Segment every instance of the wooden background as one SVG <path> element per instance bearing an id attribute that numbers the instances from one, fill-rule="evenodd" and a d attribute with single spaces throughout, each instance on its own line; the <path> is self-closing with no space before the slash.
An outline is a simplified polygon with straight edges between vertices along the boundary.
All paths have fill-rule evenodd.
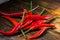
<path id="1" fill-rule="evenodd" d="M 26 8 L 29 9 L 29 1 L 26 1 L 26 0 L 12 0 L 4 4 L 0 5 L 0 11 L 2 11 L 7 13 L 18 12 L 23 10 L 23 8 Z M 33 1 L 33 4 L 34 5 L 33 8 L 36 7 L 37 5 L 40 5 L 40 8 L 37 9 L 36 12 L 38 12 L 42 10 L 42 8 L 46 8 L 47 9 L 47 13 L 53 13 L 53 11 L 56 11 L 56 13 L 54 12 L 56 15 L 58 11 L 60 13 L 60 0 L 39 0 L 37 1 L 37 0 L 32 0 Z M 60 40 L 60 34 L 51 29 L 50 29 L 48 31 L 46 30 L 46 32 L 40 37 L 34 40 Z M 3 35 L 0 35 L 0 40 L 22 40 L 23 39 L 23 36 L 21 36 L 21 33 L 18 33 L 15 35 L 14 36 L 3 36 Z M 3 26 L 2 25 L 0 26 L 0 30 L 4 30 L 4 28 L 6 28 L 5 30 L 10 30 L 12 27 L 8 26 L 2 23 L 2 22 L 0 22 L 0 24 L 3 24 Z M 8 21 L 4 21 L 5 20 L 0 18 L 0 21 L 2 21 L 2 20 L 8 24 L 12 26 L 11 23 L 8 22 Z M 34 32 L 30 32 L 26 34 L 27 36 L 32 35 Z M 18 22 L 20 20 L 20 18 L 16 18 Z M 43 7 L 41 8 L 41 7 Z M 52 11 L 52 10 L 54 10 Z M 22 7 L 23 6 L 23 7 Z M 35 11 L 34 11 L 35 12 Z M 59 18 L 60 19 L 60 18 Z M 8 28 L 8 29 L 7 28 Z"/>

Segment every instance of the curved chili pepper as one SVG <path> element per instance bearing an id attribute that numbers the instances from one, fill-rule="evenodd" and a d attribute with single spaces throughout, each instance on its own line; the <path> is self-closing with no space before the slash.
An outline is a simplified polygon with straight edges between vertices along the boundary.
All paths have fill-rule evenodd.
<path id="1" fill-rule="evenodd" d="M 36 20 L 45 19 L 49 19 L 53 17 L 51 16 L 46 16 L 34 15 L 29 15 L 28 18 L 31 19 Z"/>
<path id="2" fill-rule="evenodd" d="M 21 26 L 21 28 L 25 28 L 27 26 L 32 23 L 33 20 L 27 19 L 28 20 L 24 22 L 27 22 Z"/>
<path id="3" fill-rule="evenodd" d="M 21 21 L 19 24 L 14 27 L 11 31 L 5 32 L 1 30 L 0 31 L 1 34 L 6 35 L 13 35 L 21 28 L 17 26 L 21 26 L 22 25 Z"/>
<path id="4" fill-rule="evenodd" d="M 15 19 L 5 16 L 1 16 L 4 18 L 8 20 L 14 24 L 14 25 L 13 29 L 7 32 L 5 32 L 2 30 L 0 30 L 0 33 L 4 35 L 13 35 L 19 30 L 21 25 L 22 25 L 22 22 L 20 22 L 18 23 Z"/>
<path id="5" fill-rule="evenodd" d="M 4 18 L 11 22 L 11 24 L 12 22 L 15 27 L 17 23 L 18 25 L 18 22 L 13 18 L 11 18 L 7 16 L 2 16 L 2 18 Z"/>
<path id="6" fill-rule="evenodd" d="M 25 30 L 26 30 L 33 26 L 37 25 L 36 24 L 34 21 L 33 23 L 25 28 L 22 29 Z"/>
<path id="7" fill-rule="evenodd" d="M 12 17 L 18 17 L 23 15 L 23 12 L 11 13 L 10 14 L 6 13 L 0 11 L 0 15 L 2 15 Z"/>
<path id="8" fill-rule="evenodd" d="M 42 27 L 41 30 L 40 30 L 35 34 L 34 35 L 29 37 L 29 39 L 33 39 L 38 37 L 42 35 L 43 33 L 47 28 L 46 27 Z"/>

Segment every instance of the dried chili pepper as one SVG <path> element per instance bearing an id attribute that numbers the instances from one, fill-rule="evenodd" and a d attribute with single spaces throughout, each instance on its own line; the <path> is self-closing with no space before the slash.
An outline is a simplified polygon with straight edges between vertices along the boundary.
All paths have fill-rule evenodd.
<path id="1" fill-rule="evenodd" d="M 14 19 L 7 16 L 1 16 L 4 18 L 8 20 L 14 24 L 14 25 L 13 29 L 7 32 L 5 32 L 2 30 L 0 30 L 0 33 L 4 35 L 13 35 L 19 30 L 21 25 L 22 25 L 22 22 L 19 22 L 19 23 Z"/>

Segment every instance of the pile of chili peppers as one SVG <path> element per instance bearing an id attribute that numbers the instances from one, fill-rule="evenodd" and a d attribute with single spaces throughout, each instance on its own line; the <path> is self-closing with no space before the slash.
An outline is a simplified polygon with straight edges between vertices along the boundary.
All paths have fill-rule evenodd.
<path id="1" fill-rule="evenodd" d="M 54 24 L 49 24 L 49 20 L 50 21 L 56 18 L 57 17 L 50 16 L 52 15 L 48 16 L 44 16 L 39 13 L 35 14 L 32 13 L 34 12 L 27 12 L 27 13 L 24 17 L 24 22 L 22 23 L 23 22 L 18 22 L 13 18 L 10 17 L 15 17 L 20 16 L 24 13 L 22 12 L 12 14 L 8 14 L 1 12 L 0 13 L 1 15 L 2 13 L 1 17 L 6 19 L 12 23 L 13 23 L 14 26 L 13 29 L 7 32 L 5 32 L 1 30 L 0 29 L 0 34 L 7 35 L 13 35 L 18 32 L 18 29 L 19 31 L 21 27 L 25 32 L 23 33 L 26 33 L 31 30 L 35 30 L 39 29 L 39 31 L 35 34 L 34 35 L 29 37 L 29 40 L 31 40 L 38 37 L 43 34 L 46 29 L 49 28 L 55 28 Z"/>
<path id="2" fill-rule="evenodd" d="M 14 13 L 8 14 L 0 11 L 0 14 L 2 18 L 6 19 L 11 22 L 14 26 L 15 27 L 11 28 L 13 29 L 7 32 L 2 31 L 4 30 L 0 30 L 0 34 L 5 35 L 6 35 L 10 36 L 15 34 L 21 29 L 26 32 L 23 33 L 26 33 L 32 30 L 33 32 L 33 30 L 37 30 L 38 28 L 39 31 L 33 35 L 29 37 L 28 36 L 28 40 L 31 40 L 36 38 L 42 35 L 46 29 L 50 28 L 54 28 L 52 29 L 57 28 L 53 25 L 55 24 L 49 24 L 49 22 L 52 22 L 50 21 L 56 18 L 56 15 L 55 17 L 50 15 L 48 16 L 44 16 L 42 15 L 45 9 L 43 9 L 41 13 L 37 13 L 35 14 L 31 11 L 26 10 L 25 11 L 26 15 L 25 13 L 23 22 L 19 21 L 21 22 L 17 22 L 13 17 L 19 17 L 23 15 L 23 12 Z M 31 5 L 31 9 L 30 10 L 32 9 L 32 7 Z M 31 4 L 32 5 L 32 1 Z"/>

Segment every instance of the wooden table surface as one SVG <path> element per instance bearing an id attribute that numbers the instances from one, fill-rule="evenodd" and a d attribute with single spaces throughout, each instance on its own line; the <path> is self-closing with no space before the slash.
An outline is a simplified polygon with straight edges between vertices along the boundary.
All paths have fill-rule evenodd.
<path id="1" fill-rule="evenodd" d="M 18 2 L 14 2 L 12 1 L 6 4 L 4 4 L 0 7 L 0 11 L 3 11 L 8 13 L 21 11 L 23 10 L 22 5 L 23 7 L 28 9 L 29 7 L 29 3 L 25 2 L 22 1 L 22 3 Z M 50 29 L 46 30 L 43 34 L 43 35 L 36 39 L 33 40 L 60 40 L 60 34 L 56 32 L 52 29 Z M 0 30 L 5 30 L 6 31 L 12 29 L 13 25 L 12 27 L 11 23 L 4 19 L 3 20 L 0 16 L 0 22 L 1 20 L 0 24 L 3 24 L 1 25 L 0 26 Z M 23 36 L 20 36 L 23 34 L 20 33 L 15 34 L 17 35 L 10 36 L 6 36 L 0 35 L 0 40 L 23 40 Z M 36 32 L 34 31 L 32 32 L 30 32 L 26 34 L 28 36 L 33 34 L 34 33 Z M 43 9 L 39 8 L 34 11 L 35 12 L 39 12 Z M 8 24 L 11 26 L 6 25 L 3 23 L 1 22 L 3 21 Z M 41 5 L 44 7 L 46 7 L 42 5 L 44 2 L 45 1 L 41 1 L 42 4 L 39 5 Z M 52 9 L 53 5 L 51 8 L 49 8 L 49 6 L 45 8 L 49 9 Z M 21 19 L 19 18 L 14 18 L 18 21 Z M 52 14 L 49 14 L 46 10 L 46 12 L 45 16 L 46 14 L 50 15 Z M 38 5 L 36 4 L 33 6 L 33 8 Z M 46 3 L 47 3 L 47 2 L 46 1 Z M 54 3 L 54 5 L 55 5 L 55 4 Z M 56 8 L 56 7 L 55 6 L 55 8 Z"/>

